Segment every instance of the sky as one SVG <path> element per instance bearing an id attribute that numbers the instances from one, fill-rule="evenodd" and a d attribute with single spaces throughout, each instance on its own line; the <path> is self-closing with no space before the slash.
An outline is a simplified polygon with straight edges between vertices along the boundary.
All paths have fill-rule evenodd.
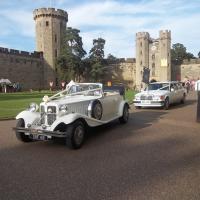
<path id="1" fill-rule="evenodd" d="M 4 47 L 28 51 L 35 51 L 35 25 L 32 13 L 34 9 L 44 7 L 53 7 L 62 9 L 68 12 L 68 21 L 67 26 L 76 28 L 80 30 L 80 34 L 83 40 L 84 48 L 88 53 L 91 48 L 93 39 L 101 37 L 106 40 L 105 49 L 105 57 L 110 53 L 115 56 L 121 58 L 126 58 L 135 57 L 135 36 L 137 32 L 149 31 L 151 38 L 158 38 L 159 30 L 171 30 L 172 44 L 181 43 L 187 48 L 187 51 L 193 53 L 196 57 L 200 49 L 200 0 L 97 0 L 13 0 L 0 0 L 0 47 Z"/>

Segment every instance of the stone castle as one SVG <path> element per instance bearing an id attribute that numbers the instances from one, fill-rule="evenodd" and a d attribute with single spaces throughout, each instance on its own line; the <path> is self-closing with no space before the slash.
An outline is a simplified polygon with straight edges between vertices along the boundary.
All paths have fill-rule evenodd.
<path id="1" fill-rule="evenodd" d="M 55 86 L 59 86 L 58 80 L 56 76 L 57 69 L 55 64 L 57 58 L 60 54 L 62 47 L 62 38 L 68 22 L 68 15 L 66 11 L 60 9 L 48 8 L 41 8 L 39 9 L 35 9 L 33 13 L 33 17 L 35 21 L 36 41 L 36 52 L 30 52 L 22 51 L 0 47 L 0 78 L 6 78 L 13 82 L 18 82 L 22 84 L 23 90 L 49 88 L 49 82 L 53 82 Z M 107 66 L 103 83 L 110 81 L 114 83 L 123 83 L 128 87 L 138 89 L 142 88 L 142 81 L 143 67 L 149 67 L 150 71 L 150 80 L 154 79 L 158 81 L 175 80 L 183 80 L 184 78 L 197 79 L 200 75 L 200 59 L 195 59 L 190 61 L 186 61 L 180 66 L 173 66 L 171 63 L 171 55 L 170 51 L 171 47 L 171 32 L 167 30 L 159 32 L 159 39 L 154 39 L 150 37 L 149 33 L 143 32 L 136 33 L 136 59 L 132 58 L 124 59 L 118 59 L 113 63 L 111 63 Z"/>

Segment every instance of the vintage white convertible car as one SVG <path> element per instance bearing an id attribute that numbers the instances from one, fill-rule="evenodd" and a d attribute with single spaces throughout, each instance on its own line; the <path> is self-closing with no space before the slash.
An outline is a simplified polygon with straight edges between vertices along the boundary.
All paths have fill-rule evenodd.
<path id="1" fill-rule="evenodd" d="M 185 88 L 182 85 L 182 83 L 175 81 L 169 81 L 167 82 L 157 82 L 151 83 L 147 86 L 145 90 L 141 92 L 136 94 L 133 103 L 134 101 L 135 108 L 148 107 L 162 107 L 165 109 L 169 109 L 170 104 L 177 103 L 183 103 L 185 102 L 186 94 Z"/>
<path id="2" fill-rule="evenodd" d="M 35 140 L 45 140 L 57 138 L 65 138 L 67 146 L 74 149 L 78 149 L 83 144 L 87 127 L 93 127 L 105 124 L 119 118 L 120 123 L 127 123 L 129 116 L 129 105 L 118 91 L 108 90 L 103 90 L 102 84 L 98 83 L 74 83 L 72 80 L 67 86 L 65 90 L 58 93 L 51 97 L 44 96 L 43 101 L 39 106 L 33 102 L 27 110 L 23 111 L 16 116 L 17 124 L 14 129 L 18 139 L 24 142 L 29 142 Z"/>

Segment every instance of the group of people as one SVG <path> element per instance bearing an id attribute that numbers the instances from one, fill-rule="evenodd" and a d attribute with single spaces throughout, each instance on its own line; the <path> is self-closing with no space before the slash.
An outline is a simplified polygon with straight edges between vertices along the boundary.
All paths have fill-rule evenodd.
<path id="1" fill-rule="evenodd" d="M 192 79 L 192 80 L 187 79 L 189 80 L 186 80 L 184 84 L 188 94 L 189 92 L 190 91 L 194 91 L 195 90 L 195 86 L 196 80 Z M 199 78 L 198 79 L 199 81 Z"/>
<path id="2" fill-rule="evenodd" d="M 15 83 L 11 84 L 0 84 L 0 93 L 8 93 L 17 92 L 21 91 L 21 87 L 20 83 Z"/>

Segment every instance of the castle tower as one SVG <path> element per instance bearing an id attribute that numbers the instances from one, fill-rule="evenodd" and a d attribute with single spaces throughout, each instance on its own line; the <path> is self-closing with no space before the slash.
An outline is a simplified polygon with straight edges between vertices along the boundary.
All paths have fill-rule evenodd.
<path id="1" fill-rule="evenodd" d="M 149 67 L 149 37 L 150 39 L 149 33 L 145 32 L 139 32 L 137 33 L 136 34 L 136 78 L 135 82 L 136 86 L 136 89 L 140 90 L 141 88 L 143 72 L 143 67 Z"/>
<path id="2" fill-rule="evenodd" d="M 38 9 L 35 9 L 33 13 L 35 22 L 36 38 L 36 51 L 43 52 L 43 54 L 46 64 L 47 64 L 44 69 L 44 77 L 45 85 L 49 84 L 49 81 L 53 81 L 55 85 L 56 81 L 57 83 L 55 73 L 57 70 L 55 66 L 56 62 L 56 59 L 59 55 L 60 54 L 63 35 L 66 29 L 66 24 L 68 21 L 68 14 L 64 10 L 52 8 L 42 8 Z"/>
<path id="3" fill-rule="evenodd" d="M 159 77 L 160 81 L 172 80 L 171 79 L 171 31 L 165 30 L 161 30 L 159 33 L 159 52 L 160 62 Z"/>

